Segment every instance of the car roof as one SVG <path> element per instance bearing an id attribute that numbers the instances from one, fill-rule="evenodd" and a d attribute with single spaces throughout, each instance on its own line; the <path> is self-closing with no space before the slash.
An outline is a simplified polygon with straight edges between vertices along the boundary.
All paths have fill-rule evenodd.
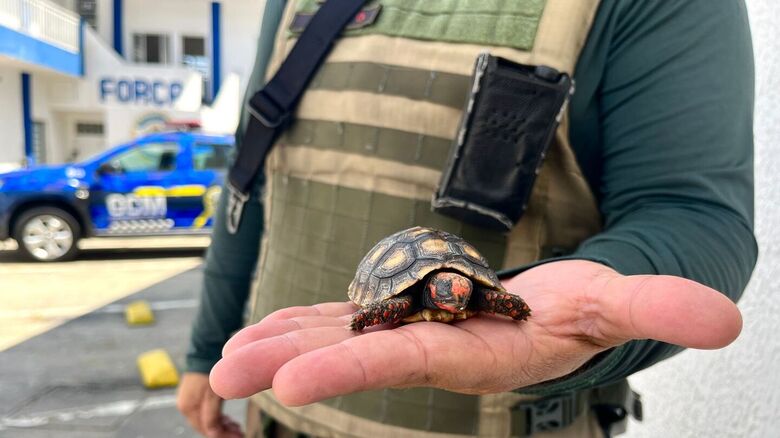
<path id="1" fill-rule="evenodd" d="M 127 142 L 120 144 L 114 146 L 79 162 L 79 164 L 86 165 L 105 159 L 107 157 L 132 149 L 140 144 L 158 141 L 163 142 L 179 142 L 183 140 L 189 141 L 199 141 L 228 146 L 233 146 L 235 143 L 234 136 L 226 134 L 212 134 L 197 132 L 173 131 L 153 133 L 139 136 Z"/>
<path id="2" fill-rule="evenodd" d="M 179 141 L 182 137 L 193 139 L 197 141 L 207 141 L 218 144 L 234 144 L 234 139 L 233 135 L 221 134 L 214 134 L 195 132 L 172 131 L 170 132 L 154 133 L 140 136 L 128 143 L 134 144 L 133 143 L 153 141 Z"/>

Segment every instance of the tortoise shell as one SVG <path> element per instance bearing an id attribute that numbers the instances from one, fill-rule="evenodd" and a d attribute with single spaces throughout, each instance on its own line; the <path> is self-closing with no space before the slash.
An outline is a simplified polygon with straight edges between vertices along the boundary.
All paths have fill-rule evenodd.
<path id="1" fill-rule="evenodd" d="M 355 276 L 348 289 L 349 298 L 356 304 L 363 306 L 397 296 L 417 283 L 433 271 L 443 269 L 459 272 L 476 283 L 488 288 L 505 292 L 495 272 L 489 268 L 487 261 L 473 246 L 458 236 L 439 230 L 422 227 L 414 227 L 393 234 L 379 241 L 360 262 Z"/>

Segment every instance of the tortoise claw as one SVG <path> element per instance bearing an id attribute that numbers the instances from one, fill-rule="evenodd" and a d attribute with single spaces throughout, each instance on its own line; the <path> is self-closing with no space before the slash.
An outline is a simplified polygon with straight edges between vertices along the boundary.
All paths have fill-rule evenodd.
<path id="1" fill-rule="evenodd" d="M 353 314 L 352 318 L 348 326 L 350 330 L 359 331 L 371 326 L 386 323 L 397 323 L 409 315 L 412 311 L 412 298 L 408 296 L 401 296 L 378 302 L 362 308 Z"/>
<path id="2" fill-rule="evenodd" d="M 515 320 L 525 320 L 531 315 L 531 310 L 524 300 L 518 296 L 510 293 L 502 292 L 491 290 L 481 290 L 477 295 L 477 309 L 484 312 L 505 315 L 510 317 Z"/>

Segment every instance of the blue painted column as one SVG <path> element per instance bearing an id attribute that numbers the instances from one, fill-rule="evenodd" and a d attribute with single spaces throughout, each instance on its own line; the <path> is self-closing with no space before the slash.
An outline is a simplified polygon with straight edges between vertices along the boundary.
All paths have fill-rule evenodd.
<path id="1" fill-rule="evenodd" d="M 36 158 L 34 155 L 33 142 L 32 108 L 31 100 L 31 76 L 27 73 L 21 73 L 21 80 L 22 102 L 22 110 L 24 137 L 24 152 L 28 167 L 35 164 Z"/>
<path id="2" fill-rule="evenodd" d="M 123 0 L 113 0 L 113 46 L 115 51 L 122 56 L 124 56 L 123 43 Z"/>
<path id="3" fill-rule="evenodd" d="M 84 40 L 85 26 L 87 26 L 86 20 L 81 16 L 79 26 L 79 54 L 78 52 L 80 64 L 79 69 L 79 75 L 84 77 L 85 73 L 85 61 L 84 44 Z"/>
<path id="4" fill-rule="evenodd" d="M 218 93 L 221 82 L 221 4 L 215 1 L 211 3 L 211 54 L 212 58 L 211 63 L 211 82 L 212 86 L 211 95 L 211 100 L 215 99 Z"/>

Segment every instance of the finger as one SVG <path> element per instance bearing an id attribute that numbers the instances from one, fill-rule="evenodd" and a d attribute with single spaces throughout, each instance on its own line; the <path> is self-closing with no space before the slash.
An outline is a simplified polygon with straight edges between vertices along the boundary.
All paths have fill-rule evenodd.
<path id="1" fill-rule="evenodd" d="M 241 432 L 241 428 L 239 424 L 231 418 L 225 415 L 223 415 L 222 420 L 222 424 L 224 429 L 229 432 Z"/>
<path id="2" fill-rule="evenodd" d="M 256 324 L 246 327 L 234 335 L 225 345 L 222 352 L 223 357 L 244 346 L 249 343 L 263 339 L 281 335 L 297 330 L 321 327 L 345 326 L 348 320 L 349 316 L 338 317 L 334 316 L 302 316 L 283 319 L 264 320 Z"/>
<path id="3" fill-rule="evenodd" d="M 200 376 L 193 373 L 185 373 L 179 386 L 177 396 L 177 407 L 192 428 L 198 432 L 203 433 L 201 426 L 200 413 L 200 407 L 205 394 L 204 388 L 209 386 L 199 385 Z M 207 385 L 207 376 L 203 375 L 204 379 Z"/>
<path id="4" fill-rule="evenodd" d="M 600 315 L 599 324 L 606 340 L 610 340 L 615 345 L 631 339 L 653 339 L 690 348 L 709 349 L 722 348 L 734 341 L 741 331 L 742 323 L 741 315 L 735 304 L 727 297 L 713 289 L 693 281 L 674 276 L 639 275 L 616 277 L 605 282 L 604 293 L 596 294 L 596 313 Z"/>
<path id="5" fill-rule="evenodd" d="M 243 433 L 239 424 L 226 415 L 222 415 L 221 421 L 222 425 L 222 430 L 220 436 L 226 438 L 243 438 Z"/>
<path id="6" fill-rule="evenodd" d="M 276 311 L 265 317 L 262 321 L 267 321 L 306 316 L 334 316 L 336 317 L 354 313 L 357 308 L 352 302 L 330 302 L 328 303 L 322 303 L 311 306 L 300 306 L 284 308 Z"/>
<path id="7" fill-rule="evenodd" d="M 218 436 L 222 429 L 222 415 L 221 413 L 222 399 L 218 398 L 215 394 L 211 393 L 206 395 L 203 400 L 200 411 L 201 426 L 206 435 L 210 437 Z"/>
<path id="8" fill-rule="evenodd" d="M 282 335 L 250 343 L 232 352 L 217 363 L 213 368 L 210 375 L 211 388 L 223 398 L 229 399 L 246 397 L 271 387 L 273 376 L 282 365 L 301 354 L 323 347 L 335 344 L 356 335 L 355 333 L 342 327 L 323 327 L 293 331 Z"/>
<path id="9" fill-rule="evenodd" d="M 444 324 L 420 322 L 393 330 L 380 331 L 352 338 L 331 346 L 321 348 L 294 358 L 279 369 L 273 380 L 274 395 L 283 403 L 290 406 L 299 406 L 335 396 L 373 389 L 392 387 L 433 386 L 448 388 L 456 387 L 466 392 L 481 385 L 486 370 L 496 366 L 494 352 L 490 351 L 484 341 L 458 327 Z M 463 361 L 464 352 L 469 352 L 469 360 Z M 454 373 L 446 372 L 455 369 Z"/>
<path id="10" fill-rule="evenodd" d="M 188 423 L 192 429 L 202 434 L 205 434 L 205 429 L 201 428 L 200 412 L 199 408 L 194 410 L 183 413 Z"/>
<path id="11" fill-rule="evenodd" d="M 201 430 L 200 426 L 199 411 L 197 404 L 194 404 L 195 400 L 189 399 L 189 397 L 186 401 L 186 405 L 182 400 L 182 396 L 180 394 L 177 401 L 179 410 L 185 418 L 190 426 L 195 430 L 200 432 Z"/>

